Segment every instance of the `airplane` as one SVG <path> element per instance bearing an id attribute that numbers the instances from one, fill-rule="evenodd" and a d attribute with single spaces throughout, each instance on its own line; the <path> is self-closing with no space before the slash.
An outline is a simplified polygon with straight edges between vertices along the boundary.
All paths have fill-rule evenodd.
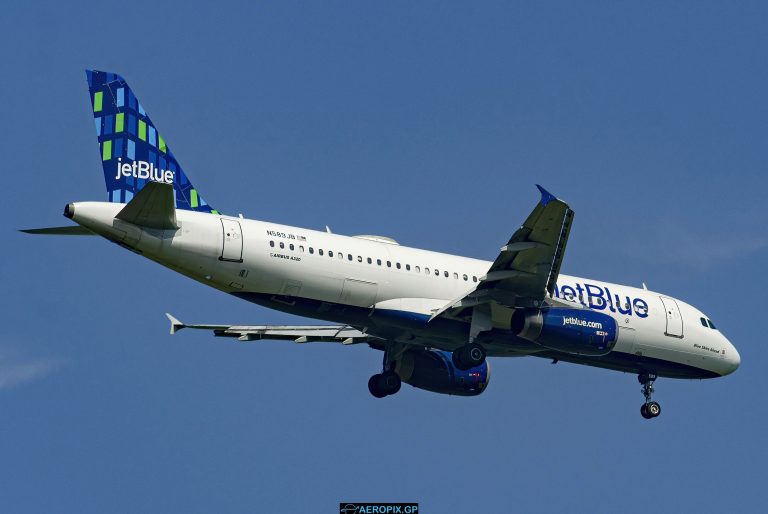
<path id="1" fill-rule="evenodd" d="M 396 394 L 403 382 L 431 392 L 474 397 L 486 390 L 491 374 L 488 357 L 538 357 L 635 374 L 642 385 L 641 415 L 647 420 L 660 416 L 661 405 L 652 399 L 656 378 L 699 379 L 722 377 L 735 371 L 741 363 L 738 351 L 703 312 L 679 299 L 646 289 L 560 274 L 560 270 L 575 214 L 568 204 L 539 186 L 540 201 L 491 262 L 403 246 L 390 237 L 371 235 L 347 236 L 308 229 L 226 215 L 212 208 L 194 187 L 125 79 L 114 73 L 86 69 L 89 91 L 109 201 L 67 203 L 63 214 L 76 225 L 22 231 L 34 234 L 97 235 L 192 279 L 238 298 L 276 310 L 335 324 L 293 326 L 263 325 L 186 324 L 167 313 L 173 334 L 185 328 L 211 331 L 214 335 L 243 341 L 284 340 L 297 343 L 332 342 L 344 345 L 364 344 L 383 353 L 381 372 L 372 375 L 367 386 L 376 399 Z"/>

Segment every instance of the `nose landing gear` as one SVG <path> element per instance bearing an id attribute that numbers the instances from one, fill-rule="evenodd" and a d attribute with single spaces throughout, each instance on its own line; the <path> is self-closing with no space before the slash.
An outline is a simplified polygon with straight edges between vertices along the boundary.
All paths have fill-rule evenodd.
<path id="1" fill-rule="evenodd" d="M 642 373 L 638 375 L 638 381 L 643 385 L 642 392 L 645 398 L 645 403 L 640 407 L 641 415 L 646 419 L 651 419 L 659 416 L 661 412 L 661 408 L 659 403 L 652 400 L 652 395 L 654 391 L 653 383 L 657 377 L 654 373 Z"/>

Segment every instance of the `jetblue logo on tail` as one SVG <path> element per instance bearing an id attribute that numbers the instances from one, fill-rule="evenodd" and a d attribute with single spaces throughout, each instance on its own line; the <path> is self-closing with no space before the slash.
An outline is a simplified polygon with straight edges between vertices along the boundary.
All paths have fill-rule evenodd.
<path id="1" fill-rule="evenodd" d="M 117 164 L 117 171 L 115 179 L 119 180 L 123 177 L 131 177 L 169 184 L 173 184 L 175 176 L 175 172 L 168 170 L 162 170 L 154 166 L 154 164 L 143 161 L 135 161 L 132 163 L 122 163 L 119 157 Z"/>

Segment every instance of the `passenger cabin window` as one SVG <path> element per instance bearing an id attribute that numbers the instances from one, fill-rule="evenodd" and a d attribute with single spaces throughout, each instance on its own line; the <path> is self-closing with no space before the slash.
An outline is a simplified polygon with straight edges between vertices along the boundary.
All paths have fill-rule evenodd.
<path id="1" fill-rule="evenodd" d="M 444 277 L 447 278 L 449 277 L 449 272 L 445 271 L 444 272 Z"/>
<path id="2" fill-rule="evenodd" d="M 362 256 L 358 256 L 357 258 L 358 262 L 362 263 L 363 261 L 363 260 Z"/>
<path id="3" fill-rule="evenodd" d="M 323 255 L 323 251 L 322 249 L 318 249 L 318 253 L 321 257 Z"/>
<path id="4" fill-rule="evenodd" d="M 344 254 L 340 252 L 338 254 L 338 258 L 339 260 L 343 260 L 344 256 Z"/>
<path id="5" fill-rule="evenodd" d="M 430 274 L 430 269 L 427 267 L 425 267 L 424 270 L 425 270 L 425 274 L 428 275 Z"/>
<path id="6" fill-rule="evenodd" d="M 270 247 L 274 247 L 275 245 L 274 241 L 270 241 L 269 243 Z"/>
<path id="7" fill-rule="evenodd" d="M 411 268 L 410 264 L 406 264 L 405 267 L 408 272 L 409 270 L 410 272 Z"/>
<path id="8" fill-rule="evenodd" d="M 415 272 L 420 273 L 421 271 L 421 270 L 420 266 L 415 266 Z"/>
<path id="9" fill-rule="evenodd" d="M 398 261 L 396 264 L 396 268 L 399 269 L 401 269 L 401 265 Z"/>
<path id="10" fill-rule="evenodd" d="M 306 251 L 305 250 L 304 246 L 302 245 L 299 246 L 299 251 L 302 252 Z"/>
<path id="11" fill-rule="evenodd" d="M 353 256 L 350 254 L 348 254 L 348 259 L 349 261 L 353 261 Z"/>
<path id="12" fill-rule="evenodd" d="M 435 269 L 434 272 L 435 276 L 439 276 L 440 274 L 439 270 L 437 269 Z"/>
<path id="13" fill-rule="evenodd" d="M 453 275 L 454 279 L 458 280 L 459 276 L 457 275 L 459 274 L 454 272 Z"/>
<path id="14" fill-rule="evenodd" d="M 477 282 L 478 280 L 476 276 L 471 277 L 473 278 L 473 282 Z"/>
<path id="15" fill-rule="evenodd" d="M 329 251 L 328 253 L 329 257 L 331 257 L 332 258 L 334 254 L 333 255 L 333 251 Z"/>
<path id="16" fill-rule="evenodd" d="M 309 247 L 309 252 L 310 254 L 314 254 L 314 250 L 313 247 Z"/>
<path id="17" fill-rule="evenodd" d="M 283 248 L 284 250 L 285 246 L 283 242 L 281 242 L 280 241 L 279 246 L 282 250 Z"/>
<path id="18" fill-rule="evenodd" d="M 463 279 L 464 281 L 468 281 L 468 276 L 467 274 L 463 274 Z"/>
<path id="19" fill-rule="evenodd" d="M 290 244 L 289 247 L 291 251 L 294 251 L 294 247 L 295 248 L 293 244 Z"/>
<path id="20" fill-rule="evenodd" d="M 381 259 L 377 259 L 377 261 L 376 259 L 377 265 L 381 266 L 382 262 Z"/>
<path id="21" fill-rule="evenodd" d="M 391 267 L 391 261 L 386 261 L 387 268 L 388 267 L 392 268 Z"/>
<path id="22" fill-rule="evenodd" d="M 369 258 L 367 258 L 367 262 L 368 264 L 372 264 L 372 260 L 369 256 Z"/>

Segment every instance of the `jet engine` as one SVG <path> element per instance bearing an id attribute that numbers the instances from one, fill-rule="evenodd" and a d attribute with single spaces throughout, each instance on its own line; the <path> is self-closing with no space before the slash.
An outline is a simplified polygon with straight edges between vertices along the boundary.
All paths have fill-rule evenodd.
<path id="1" fill-rule="evenodd" d="M 549 349 L 576 355 L 599 356 L 609 353 L 616 343 L 618 330 L 616 321 L 609 315 L 585 309 L 553 308 L 545 309 L 517 309 L 512 316 L 511 328 L 514 333 L 522 338 Z"/>
<path id="2" fill-rule="evenodd" d="M 464 396 L 476 396 L 484 391 L 490 379 L 490 370 L 487 360 L 482 365 L 463 371 L 455 367 L 451 358 L 451 352 L 435 350 L 411 350 L 404 353 L 397 362 L 396 371 L 403 381 L 415 387 L 437 393 Z"/>

